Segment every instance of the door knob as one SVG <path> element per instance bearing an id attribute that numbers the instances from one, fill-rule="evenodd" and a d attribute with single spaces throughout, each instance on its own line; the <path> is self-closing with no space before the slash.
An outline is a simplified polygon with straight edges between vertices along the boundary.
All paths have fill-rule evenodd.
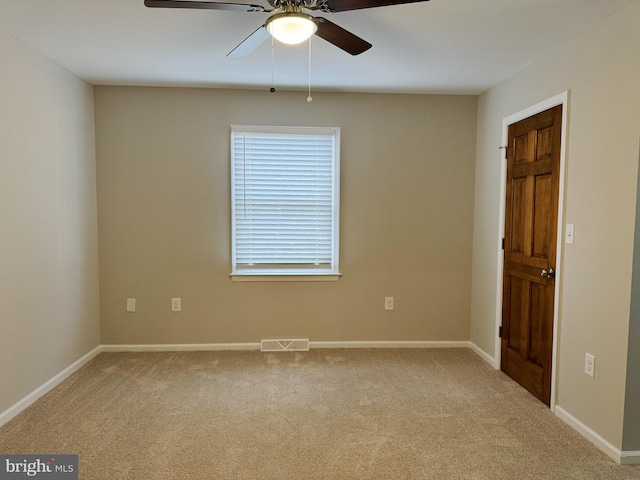
<path id="1" fill-rule="evenodd" d="M 549 279 L 553 279 L 555 276 L 555 272 L 552 267 L 548 269 L 543 269 L 541 272 L 541 277 L 544 277 Z"/>

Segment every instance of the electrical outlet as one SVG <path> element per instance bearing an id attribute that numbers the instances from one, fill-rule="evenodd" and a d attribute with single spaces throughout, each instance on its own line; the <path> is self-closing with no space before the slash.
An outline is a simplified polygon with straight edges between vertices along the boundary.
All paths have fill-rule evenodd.
<path id="1" fill-rule="evenodd" d="M 136 299 L 132 298 L 127 298 L 126 303 L 126 311 L 132 313 L 136 311 Z"/>
<path id="2" fill-rule="evenodd" d="M 385 310 L 394 310 L 394 297 L 385 297 Z"/>
<path id="3" fill-rule="evenodd" d="M 591 376 L 589 377 L 594 377 L 595 369 L 595 356 L 591 354 L 587 353 L 585 353 L 585 359 L 584 372 L 585 374 Z"/>
<path id="4" fill-rule="evenodd" d="M 181 298 L 172 298 L 171 304 L 172 308 L 172 312 L 181 312 Z"/>

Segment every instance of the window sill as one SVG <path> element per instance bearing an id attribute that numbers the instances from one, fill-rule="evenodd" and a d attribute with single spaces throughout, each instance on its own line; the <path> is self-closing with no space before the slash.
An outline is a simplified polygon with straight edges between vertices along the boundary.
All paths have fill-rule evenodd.
<path id="1" fill-rule="evenodd" d="M 268 273 L 263 272 L 259 273 L 234 273 L 230 274 L 232 281 L 237 282 L 325 282 L 338 281 L 341 276 L 341 273 Z"/>

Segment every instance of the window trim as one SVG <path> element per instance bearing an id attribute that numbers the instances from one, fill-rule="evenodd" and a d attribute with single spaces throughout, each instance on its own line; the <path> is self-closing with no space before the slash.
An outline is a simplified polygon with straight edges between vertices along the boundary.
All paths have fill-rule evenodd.
<path id="1" fill-rule="evenodd" d="M 229 277 L 234 281 L 337 281 L 341 276 L 339 269 L 340 207 L 340 127 L 306 127 L 247 125 L 238 125 L 232 124 L 230 130 L 230 149 L 229 154 L 231 174 L 231 263 L 232 271 Z M 331 265 L 329 269 L 289 268 L 277 269 L 268 267 L 256 269 L 238 269 L 236 263 L 235 184 L 235 174 L 233 152 L 234 133 L 238 132 L 257 133 L 323 135 L 330 135 L 334 138 L 333 161 L 333 217 L 331 249 Z"/>
<path id="2" fill-rule="evenodd" d="M 338 281 L 342 274 L 337 272 L 336 274 L 330 273 L 323 274 L 317 273 L 306 274 L 300 273 L 274 273 L 270 274 L 258 273 L 231 273 L 230 278 L 235 282 L 325 282 Z"/>

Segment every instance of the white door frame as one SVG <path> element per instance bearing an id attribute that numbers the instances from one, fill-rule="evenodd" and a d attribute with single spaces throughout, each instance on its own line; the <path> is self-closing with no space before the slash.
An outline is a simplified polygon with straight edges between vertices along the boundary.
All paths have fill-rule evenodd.
<path id="1" fill-rule="evenodd" d="M 513 114 L 503 119 L 502 128 L 502 141 L 501 145 L 506 146 L 508 141 L 508 127 L 512 124 L 559 105 L 563 105 L 561 138 L 558 204 L 557 246 L 556 251 L 554 306 L 551 386 L 550 409 L 554 413 L 556 404 L 556 375 L 558 368 L 558 348 L 559 314 L 561 287 L 564 228 L 565 172 L 567 143 L 567 128 L 569 112 L 569 92 L 568 90 Z M 495 363 L 497 369 L 501 369 L 501 339 L 499 335 L 499 328 L 502 324 L 502 312 L 504 253 L 502 247 L 502 240 L 504 236 L 506 201 L 506 172 L 507 164 L 503 147 L 500 151 L 501 173 L 498 249 L 497 282 Z"/>

